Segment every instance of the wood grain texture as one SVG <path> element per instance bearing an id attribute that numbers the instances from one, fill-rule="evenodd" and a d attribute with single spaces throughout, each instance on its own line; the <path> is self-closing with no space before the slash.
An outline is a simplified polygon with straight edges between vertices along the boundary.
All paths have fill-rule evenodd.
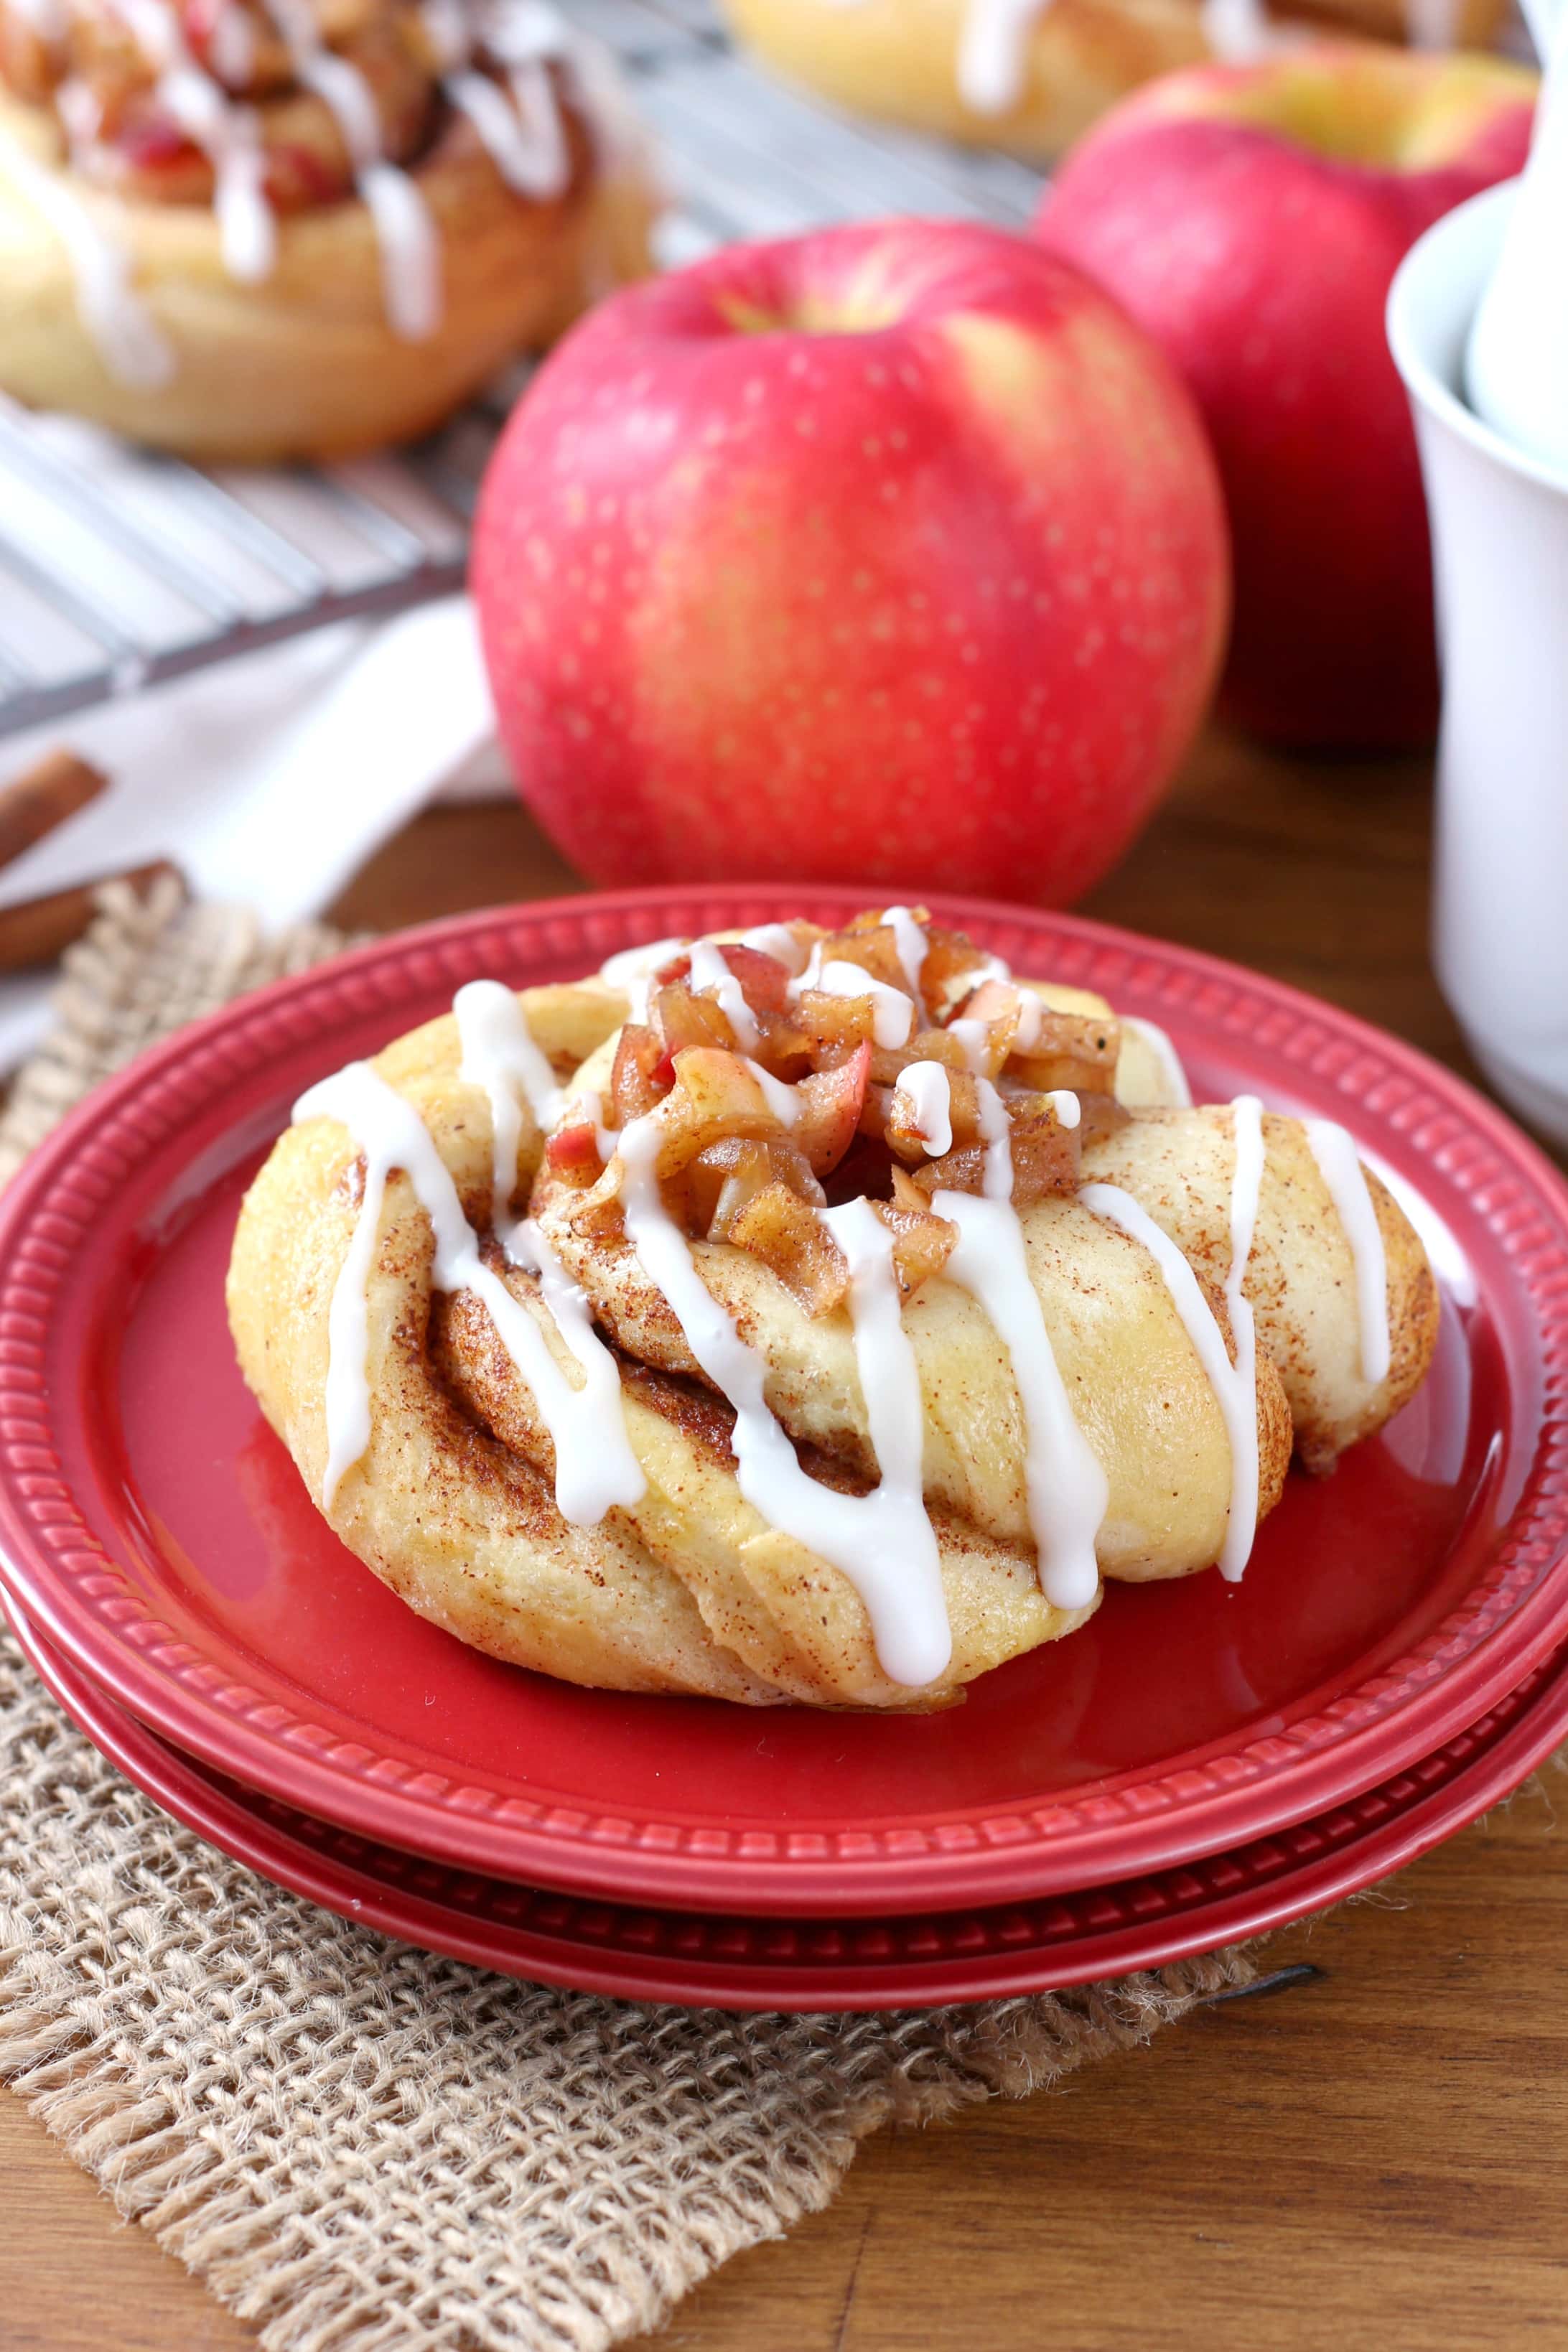
<path id="1" fill-rule="evenodd" d="M 1304 2352 L 1336 2343 L 1392 2352 L 1502 2352 L 1568 2343 L 1568 2279 L 1560 2218 L 1568 2199 L 1568 2022 L 1561 1995 L 1568 1853 L 1547 1780 L 1384 1889 L 1276 1939 L 1273 1957 L 1321 1971 L 1275 1996 L 1229 2002 L 1030 2103 L 988 2105 L 937 2130 L 889 2133 L 867 2146 L 833 2210 L 729 2267 L 687 2301 L 658 2344 L 678 2352 L 900 2352 L 939 2339 L 947 2352 Z M 1202 745 L 1171 804 L 1087 911 L 1234 958 L 1326 996 L 1465 1068 L 1463 1051 L 1426 963 L 1429 776 L 1423 762 L 1319 764 L 1283 761 L 1221 735 Z M 237 2352 L 255 2339 L 110 2210 L 15 2100 L 0 2098 L 0 2347 L 15 2352 Z M 376 856 L 334 910 L 340 921 L 380 927 L 572 887 L 569 872 L 515 809 L 432 812 Z"/>

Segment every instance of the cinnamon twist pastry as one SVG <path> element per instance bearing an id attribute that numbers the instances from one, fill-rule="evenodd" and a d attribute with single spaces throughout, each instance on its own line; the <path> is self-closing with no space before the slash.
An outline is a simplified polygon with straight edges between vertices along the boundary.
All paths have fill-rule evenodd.
<path id="1" fill-rule="evenodd" d="M 245 1376 L 342 1539 L 415 1608 L 490 1654 L 592 1685 L 874 1709 L 951 1704 L 977 1675 L 1085 1622 L 1108 1580 L 1243 1572 L 1257 1526 L 1280 1496 L 1293 1442 L 1317 1471 L 1394 1413 L 1423 1377 L 1436 1340 L 1436 1295 L 1420 1242 L 1339 1127 L 1268 1116 L 1255 1100 L 1194 1110 L 1167 1040 L 1081 992 L 1013 977 L 963 939 L 895 908 L 830 937 L 800 923 L 721 941 L 666 942 L 578 984 L 524 992 L 476 982 L 438 1019 L 307 1093 L 244 1203 L 229 1276 L 229 1316 Z"/>
<path id="2" fill-rule="evenodd" d="M 1208 61 L 1250 62 L 1310 26 L 1422 47 L 1493 47 L 1505 19 L 1504 0 L 722 0 L 732 30 L 760 59 L 784 76 L 844 107 L 974 145 L 997 147 L 1037 164 L 1052 161 L 1121 98 L 1154 77 Z"/>
<path id="3" fill-rule="evenodd" d="M 0 0 L 0 389 L 32 404 L 68 410 L 195 458 L 251 461 L 344 456 L 429 430 L 517 352 L 548 342 L 605 287 L 645 269 L 653 197 L 609 69 L 542 0 Z"/>

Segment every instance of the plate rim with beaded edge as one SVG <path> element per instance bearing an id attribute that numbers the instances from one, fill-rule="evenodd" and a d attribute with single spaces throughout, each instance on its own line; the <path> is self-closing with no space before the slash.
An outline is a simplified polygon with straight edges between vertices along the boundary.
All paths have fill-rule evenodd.
<path id="1" fill-rule="evenodd" d="M 353 1923 L 465 1964 L 570 1990 L 693 2007 L 775 2012 L 892 2011 L 1040 1993 L 1161 1968 L 1300 1923 L 1399 1872 L 1508 1799 L 1568 1736 L 1568 1649 L 1554 1654 L 1453 1741 L 1349 1803 L 1241 1846 L 1122 1883 L 988 1910 L 850 1920 L 670 1912 L 484 1879 L 467 1870 L 386 1849 L 237 1785 L 161 1739 L 57 1653 L 10 1601 L 5 1612 L 22 1652 L 70 1720 L 119 1770 L 164 1811 L 247 1869 Z"/>
<path id="2" fill-rule="evenodd" d="M 1357 1795 L 1457 1736 L 1534 1669 L 1568 1633 L 1568 1189 L 1534 1146 L 1465 1084 L 1401 1042 L 1289 987 L 1213 958 L 1079 918 L 921 892 L 920 900 L 1016 965 L 1102 991 L 1120 1010 L 1161 1021 L 1185 1058 L 1213 1058 L 1262 1092 L 1345 1119 L 1363 1145 L 1419 1184 L 1468 1257 L 1502 1364 L 1495 1454 L 1503 1520 L 1459 1600 L 1415 1639 L 1285 1721 L 1062 1794 L 874 1818 L 738 1819 L 733 1806 L 631 1810 L 616 1788 L 563 1790 L 532 1771 L 523 1792 L 335 1706 L 275 1668 L 191 1596 L 204 1569 L 169 1548 L 132 1487 L 103 1471 L 119 1443 L 117 1364 L 147 1290 L 143 1276 L 203 1191 L 267 1144 L 305 1083 L 445 1009 L 458 984 L 485 974 L 522 985 L 591 971 L 619 947 L 800 915 L 834 923 L 868 902 L 864 888 L 670 886 L 485 910 L 375 940 L 242 999 L 155 1046 L 102 1086 L 32 1154 L 0 1201 L 0 1572 L 40 1632 L 151 1729 L 240 1782 L 369 1838 L 501 1878 L 655 1905 L 760 1914 L 891 1915 L 1039 1896 L 1218 1852 Z M 666 1708 L 718 1704 L 646 1698 L 620 1702 L 637 1744 L 677 1737 Z M 192 1471 L 228 1484 L 241 1510 L 234 1461 Z"/>

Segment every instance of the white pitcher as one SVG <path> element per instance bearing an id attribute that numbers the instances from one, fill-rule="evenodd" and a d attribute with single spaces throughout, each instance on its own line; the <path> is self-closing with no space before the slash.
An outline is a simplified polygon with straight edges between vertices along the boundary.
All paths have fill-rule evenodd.
<path id="1" fill-rule="evenodd" d="M 1537 114 L 1531 150 L 1494 268 L 1479 300 L 1468 341 L 1465 384 L 1474 412 L 1518 448 L 1551 465 L 1568 467 L 1568 17 L 1560 0 L 1531 0 L 1533 36 L 1550 59 Z"/>
<path id="2" fill-rule="evenodd" d="M 1568 1145 L 1568 466 L 1550 467 L 1519 448 L 1476 416 L 1462 394 L 1466 345 L 1521 194 L 1518 180 L 1474 198 L 1437 222 L 1413 247 L 1394 278 L 1388 307 L 1390 346 L 1413 403 L 1432 529 L 1444 698 L 1439 751 L 1434 954 L 1439 980 L 1478 1059 L 1499 1093 L 1558 1142 Z"/>

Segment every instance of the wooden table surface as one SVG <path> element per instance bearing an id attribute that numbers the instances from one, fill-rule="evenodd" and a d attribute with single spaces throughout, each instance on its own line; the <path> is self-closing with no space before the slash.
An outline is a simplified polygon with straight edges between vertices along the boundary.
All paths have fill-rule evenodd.
<path id="1" fill-rule="evenodd" d="M 1371 1897 L 1276 1938 L 1274 1962 L 1309 1960 L 1318 1972 L 1271 1996 L 1226 2002 L 1032 2102 L 990 2105 L 939 2129 L 890 2132 L 867 2145 L 832 2210 L 727 2268 L 681 2306 L 661 2343 L 682 2352 L 906 2352 L 937 2340 L 950 2352 L 1305 2352 L 1331 2343 L 1394 2352 L 1568 2345 L 1568 2019 L 1562 1995 L 1568 1906 L 1568 1839 L 1548 1793 L 1534 1788 Z M 1463 1066 L 1463 1053 L 1425 960 L 1429 778 L 1424 763 L 1323 766 L 1274 759 L 1217 735 L 1200 746 L 1173 800 L 1089 911 L 1225 954 L 1315 991 Z M 110 2209 L 13 2098 L 0 2096 L 0 2345 L 7 2352 L 241 2352 L 255 2337 Z M 489 808 L 427 814 L 374 860 L 336 909 L 342 920 L 385 928 L 471 905 L 572 887 L 571 877 L 516 810 Z"/>

